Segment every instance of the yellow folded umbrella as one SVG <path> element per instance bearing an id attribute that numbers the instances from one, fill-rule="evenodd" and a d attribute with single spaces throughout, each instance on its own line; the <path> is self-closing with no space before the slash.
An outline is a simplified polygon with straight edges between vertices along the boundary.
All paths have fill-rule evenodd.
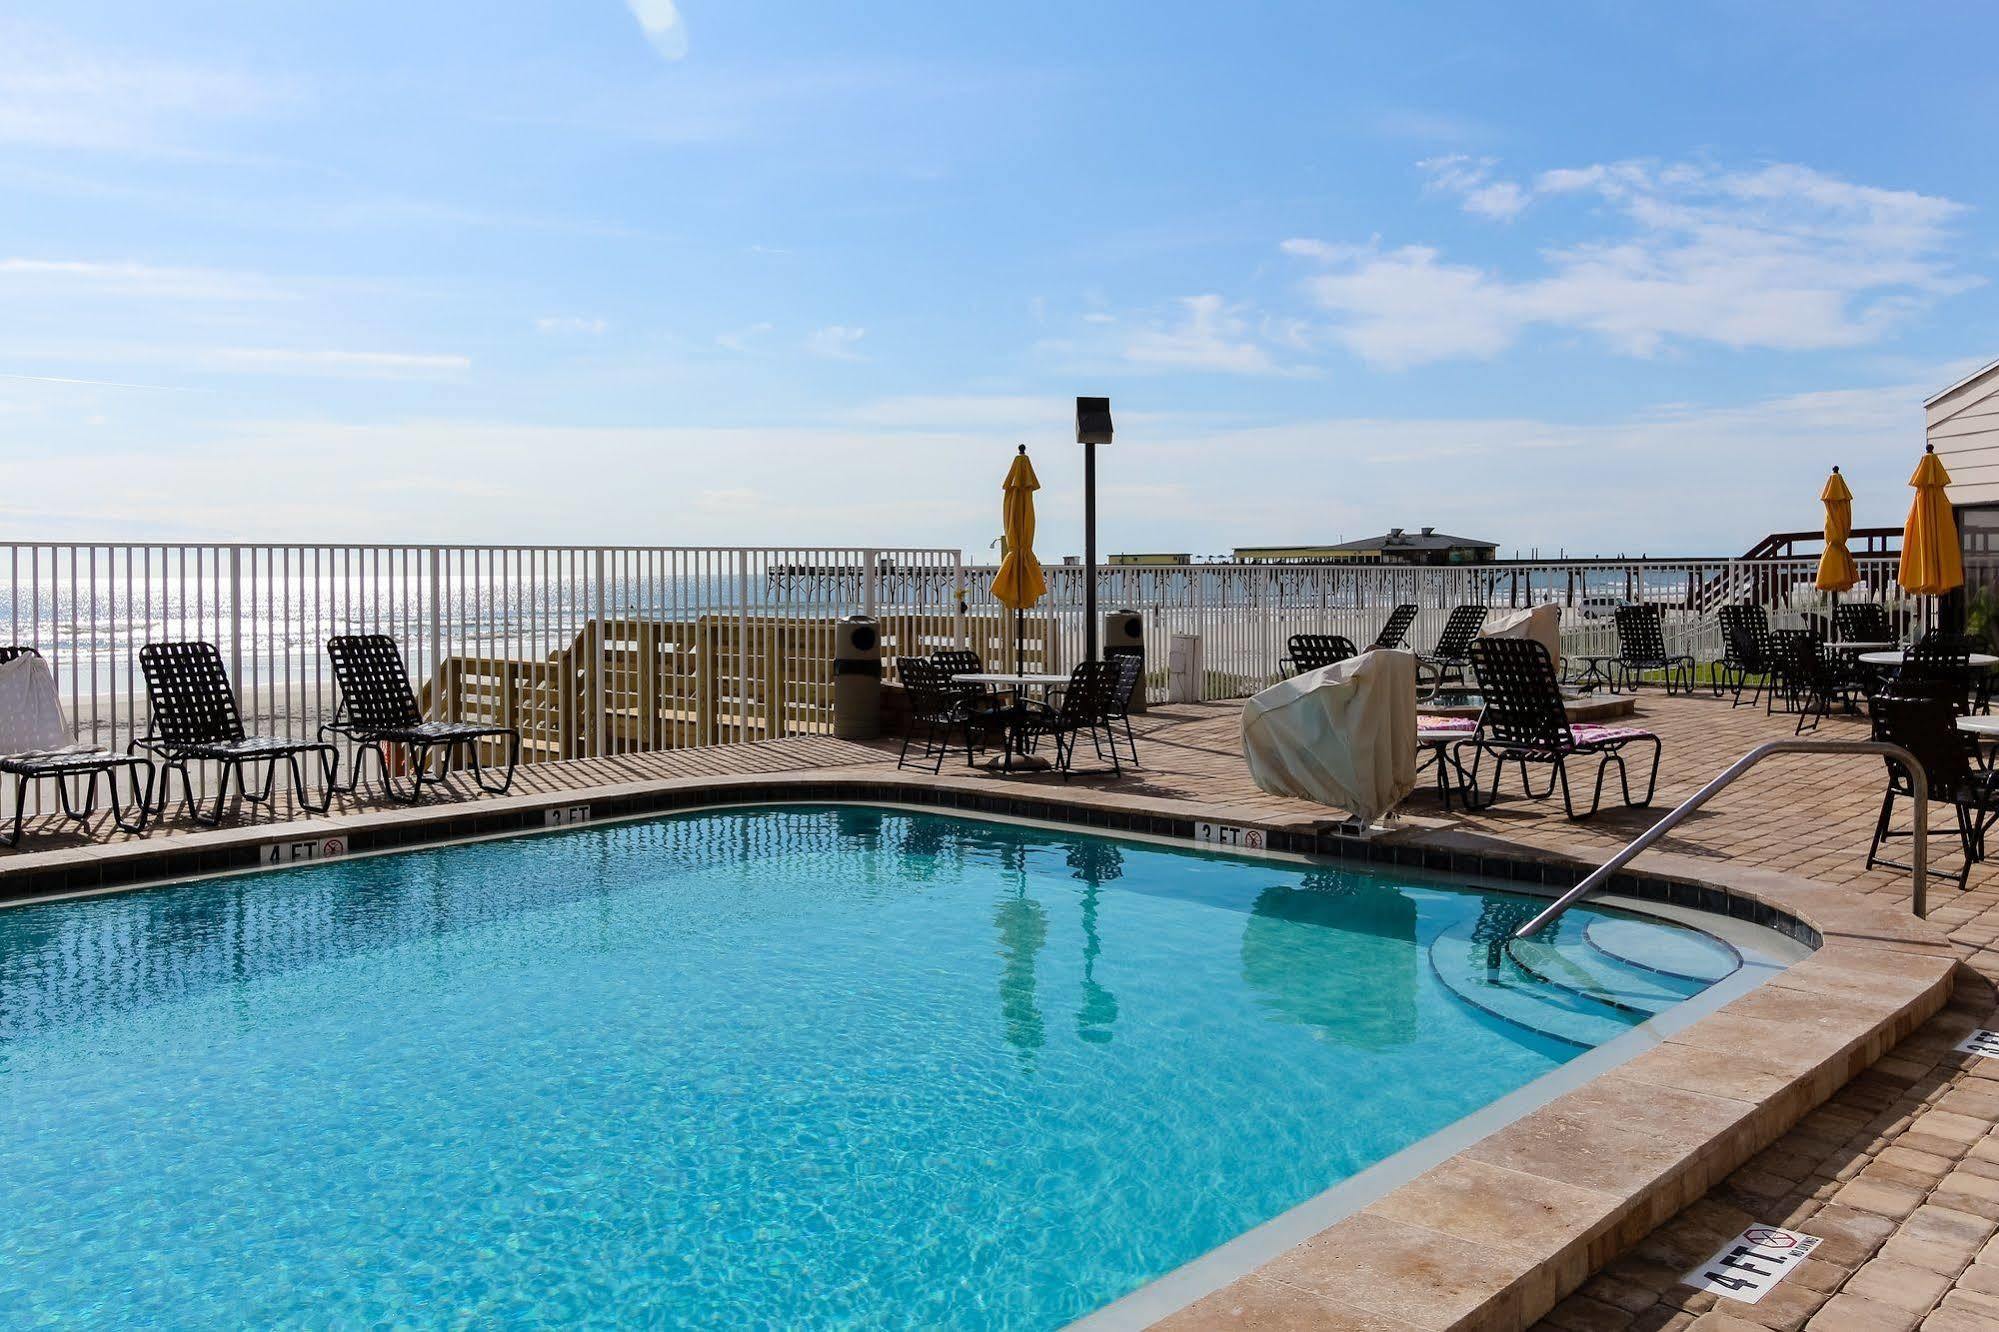
<path id="1" fill-rule="evenodd" d="M 1035 532 L 1034 493 L 1040 485 L 1022 444 L 1003 484 L 1003 557 L 992 586 L 995 599 L 1015 612 L 1015 670 L 1023 669 L 1023 641 L 1022 612 L 1036 604 L 1046 592 L 1046 580 L 1032 545 Z"/>
<path id="2" fill-rule="evenodd" d="M 1905 590 L 1916 595 L 1939 596 L 1963 584 L 1961 552 L 1946 488 L 1952 480 L 1930 445 L 1909 483 L 1917 490 L 1904 529 L 1898 580 Z"/>
<path id="3" fill-rule="evenodd" d="M 1003 485 L 1003 559 L 992 586 L 995 599 L 1010 609 L 1022 611 L 1035 605 L 1046 592 L 1046 584 L 1041 565 L 1032 547 L 1035 530 L 1034 492 L 1039 489 L 1039 483 L 1023 445 L 1015 458 Z"/>
<path id="4" fill-rule="evenodd" d="M 1814 585 L 1819 589 L 1837 594 L 1848 590 L 1859 580 L 1857 566 L 1846 545 L 1852 531 L 1852 495 L 1836 465 L 1820 495 L 1825 507 L 1824 547 Z"/>

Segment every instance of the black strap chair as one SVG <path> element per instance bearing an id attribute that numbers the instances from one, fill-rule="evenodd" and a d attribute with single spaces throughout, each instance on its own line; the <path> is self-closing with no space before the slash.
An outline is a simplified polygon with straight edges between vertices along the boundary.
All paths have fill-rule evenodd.
<path id="1" fill-rule="evenodd" d="M 1977 681 L 1969 660 L 1978 646 L 1968 636 L 1934 630 L 1927 633 L 1906 651 L 1903 663 L 1894 677 L 1892 692 L 1904 696 L 1935 697 L 1950 704 L 1960 716 L 1970 712 Z"/>
<path id="2" fill-rule="evenodd" d="M 1899 639 L 1885 606 L 1874 602 L 1856 601 L 1838 604 L 1834 609 L 1834 625 L 1841 641 L 1892 644 Z"/>
<path id="3" fill-rule="evenodd" d="M 1796 735 L 1815 728 L 1822 719 L 1852 694 L 1853 681 L 1813 629 L 1779 629 L 1762 635 L 1763 653 L 1771 671 L 1772 684 L 1766 699 L 1766 715 L 1771 712 L 1780 694 L 1787 709 L 1797 713 Z"/>
<path id="4" fill-rule="evenodd" d="M 1614 619 L 1619 645 L 1619 656 L 1612 665 L 1616 672 L 1612 688 L 1623 687 L 1635 691 L 1646 672 L 1661 672 L 1669 696 L 1683 688 L 1690 693 L 1694 685 L 1695 662 L 1691 655 L 1670 653 L 1664 643 L 1664 608 L 1653 604 L 1632 604 L 1618 607 Z"/>
<path id="5" fill-rule="evenodd" d="M 1467 682 L 1466 671 L 1473 668 L 1470 651 L 1488 614 L 1488 607 L 1476 605 L 1464 605 L 1453 608 L 1433 649 L 1429 654 L 1418 654 L 1419 669 L 1430 672 L 1429 685 L 1432 691 L 1452 682 L 1462 685 Z"/>
<path id="6" fill-rule="evenodd" d="M 965 752 L 968 767 L 974 764 L 978 745 L 988 727 L 1000 723 L 998 715 L 975 712 L 970 698 L 933 658 L 897 657 L 896 666 L 909 708 L 897 767 L 907 766 L 913 747 L 920 747 L 920 758 L 932 761 L 932 772 L 940 772 L 944 758 L 960 746 L 952 741 L 957 736 Z"/>
<path id="7" fill-rule="evenodd" d="M 435 786 L 445 781 L 456 753 L 465 751 L 475 783 L 488 794 L 505 794 L 511 787 L 521 750 L 521 736 L 516 728 L 482 723 L 426 720 L 411 688 L 402 656 L 393 639 L 384 634 L 335 636 L 326 643 L 340 694 L 333 719 L 320 727 L 319 737 L 342 736 L 356 745 L 352 780 L 342 791 L 356 792 L 364 777 L 365 759 L 371 753 L 376 757 L 384 788 L 391 799 L 416 804 L 426 783 Z M 496 785 L 484 776 L 482 745 L 499 740 L 505 752 L 505 773 Z M 396 788 L 386 746 L 401 745 L 408 756 L 411 784 L 406 792 Z M 432 758 L 441 752 L 445 762 L 433 770 Z"/>
<path id="8" fill-rule="evenodd" d="M 1379 633 L 1370 645 L 1371 649 L 1392 649 L 1404 646 L 1407 632 L 1414 622 L 1419 612 L 1419 607 L 1413 603 L 1403 603 L 1394 607 Z"/>
<path id="9" fill-rule="evenodd" d="M 1752 705 L 1771 682 L 1771 666 L 1764 649 L 1769 627 L 1767 610 L 1760 605 L 1741 603 L 1721 607 L 1718 614 L 1723 643 L 1723 658 L 1715 667 L 1712 679 L 1713 694 L 1718 698 L 1726 691 L 1732 694 L 1732 707 L 1741 705 L 1744 690 L 1749 688 Z"/>
<path id="10" fill-rule="evenodd" d="M 1121 696 L 1128 701 L 1130 686 L 1124 664 L 1115 660 L 1078 663 L 1054 705 L 1026 710 L 1019 723 L 1025 742 L 1030 745 L 1042 737 L 1053 739 L 1056 751 L 1055 765 L 1066 780 L 1076 772 L 1075 761 L 1080 738 L 1088 736 L 1099 760 L 1109 760 L 1108 772 L 1121 776 L 1123 768 L 1114 727 Z"/>
<path id="11" fill-rule="evenodd" d="M 220 823 L 233 776 L 243 802 L 266 805 L 272 798 L 279 762 L 288 764 L 294 797 L 300 808 L 312 814 L 328 810 L 337 772 L 337 751 L 331 743 L 246 735 L 219 649 L 206 642 L 147 643 L 139 652 L 149 700 L 148 733 L 131 744 L 154 754 L 162 761 L 156 810 L 164 814 L 174 772 L 182 776 L 185 808 L 200 823 L 211 826 Z M 220 773 L 212 809 L 207 815 L 196 808 L 190 763 L 209 762 L 219 765 Z M 309 798 L 301 755 L 316 755 L 321 764 L 324 794 L 316 804 Z M 254 763 L 268 764 L 261 793 L 252 794 L 244 766 Z"/>
<path id="12" fill-rule="evenodd" d="M 1338 634 L 1305 633 L 1291 636 L 1288 643 L 1288 654 L 1286 658 L 1294 675 L 1325 667 L 1358 656 L 1358 650 L 1350 639 Z"/>
<path id="13" fill-rule="evenodd" d="M 14 848 L 23 836 L 27 795 L 36 781 L 55 781 L 61 815 L 82 826 L 95 817 L 100 777 L 103 782 L 113 823 L 122 831 L 137 833 L 144 831 L 153 790 L 154 768 L 150 760 L 128 755 L 117 755 L 97 746 L 78 745 L 0 755 L 0 773 L 15 777 L 15 797 L 10 834 L 0 838 L 0 847 Z M 35 648 L 23 645 L 0 645 L 0 664 L 39 655 Z M 136 810 L 128 820 L 117 790 L 117 775 L 125 772 Z"/>
<path id="14" fill-rule="evenodd" d="M 1532 639 L 1477 639 L 1471 646 L 1472 665 L 1486 702 L 1473 735 L 1453 746 L 1453 759 L 1462 766 L 1464 749 L 1473 751 L 1467 782 L 1469 793 L 1478 793 L 1479 768 L 1488 754 L 1495 760 L 1490 790 L 1475 797 L 1482 806 L 1497 799 L 1500 778 L 1508 762 L 1517 765 L 1526 795 L 1535 799 L 1549 798 L 1559 786 L 1568 818 L 1585 820 L 1599 812 L 1606 774 L 1615 765 L 1626 807 L 1647 807 L 1654 797 L 1662 747 L 1659 737 L 1640 727 L 1570 724 L 1555 669 L 1545 646 Z M 1578 813 L 1566 772 L 1569 758 L 1594 756 L 1598 761 L 1590 807 Z M 1642 798 L 1634 799 L 1623 754 L 1632 745 L 1650 745 L 1651 761 Z M 1530 764 L 1552 768 L 1546 791 L 1536 791 L 1528 770 Z"/>
<path id="15" fill-rule="evenodd" d="M 1140 767 L 1131 720 L 1132 704 L 1143 684 L 1144 664 L 1143 649 L 1135 647 L 1105 648 L 1105 659 L 1119 667 L 1118 685 L 1110 701 L 1109 710 L 1113 734 L 1111 743 L 1116 744 L 1116 732 L 1121 729 L 1131 767 Z"/>
<path id="16" fill-rule="evenodd" d="M 1906 748 L 1924 771 L 1931 808 L 1946 804 L 1955 808 L 1962 861 L 1956 878 L 1961 892 L 1966 885 L 1971 864 L 1984 859 L 1986 833 L 1999 816 L 1999 772 L 1981 769 L 1972 760 L 1972 742 L 1957 729 L 1958 713 L 1946 699 L 1889 693 L 1870 699 L 1874 738 Z M 1890 828 L 1896 800 L 1913 798 L 1913 782 L 1905 764 L 1895 758 L 1887 758 L 1888 781 L 1866 863 L 1869 869 L 1879 865 L 1908 869 L 1907 865 L 1885 859 L 1879 854 L 1886 841 L 1912 836 L 1912 832 Z"/>

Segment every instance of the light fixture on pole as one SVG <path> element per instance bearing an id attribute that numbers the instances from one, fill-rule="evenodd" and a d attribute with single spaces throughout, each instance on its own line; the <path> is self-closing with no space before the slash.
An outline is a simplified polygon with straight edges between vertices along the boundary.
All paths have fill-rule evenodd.
<path id="1" fill-rule="evenodd" d="M 1076 438 L 1085 450 L 1084 509 L 1085 539 L 1084 582 L 1085 660 L 1094 661 L 1098 658 L 1099 636 L 1096 594 L 1096 510 L 1095 447 L 1099 444 L 1111 444 L 1113 437 L 1113 426 L 1108 397 L 1080 397 L 1076 398 Z"/>

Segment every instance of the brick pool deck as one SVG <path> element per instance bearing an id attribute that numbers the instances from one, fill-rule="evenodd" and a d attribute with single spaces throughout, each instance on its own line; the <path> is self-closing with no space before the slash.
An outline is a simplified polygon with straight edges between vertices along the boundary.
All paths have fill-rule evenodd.
<path id="1" fill-rule="evenodd" d="M 1971 1028 L 1993 1025 L 1999 968 L 1999 866 L 1975 867 L 1967 891 L 1932 881 L 1930 921 L 1947 935 L 1961 964 L 1951 1003 L 1739 1169 L 1594 1275 L 1539 1325 L 1569 1331 L 1684 1328 L 1963 1329 L 1999 1328 L 1999 1064 L 1951 1051 Z M 1775 758 L 1687 822 L 1658 849 L 1678 862 L 1797 875 L 1882 907 L 1907 911 L 1907 874 L 1862 868 L 1883 777 L 1878 759 L 1813 757 Z M 1557 804 L 1511 799 L 1480 813 L 1444 812 L 1426 789 L 1406 805 L 1407 835 L 1467 846 L 1508 844 L 1598 862 L 1751 746 L 1791 733 L 1791 719 L 1698 696 L 1671 700 L 1648 690 L 1636 719 L 1665 740 L 1659 799 L 1651 811 L 1612 810 L 1587 825 L 1565 821 Z M 1324 808 L 1258 793 L 1247 779 L 1237 738 L 1238 704 L 1157 707 L 1139 722 L 1144 770 L 1119 782 L 994 775 L 947 765 L 942 783 L 1006 795 L 1052 789 L 1077 804 L 1184 811 L 1305 830 L 1328 822 Z M 796 776 L 878 778 L 893 771 L 893 749 L 814 737 L 714 750 L 628 756 L 524 768 L 515 798 L 651 783 L 729 783 Z M 1793 1226 L 1826 1239 L 1817 1255 L 1756 1306 L 1723 1301 L 1678 1284 L 1679 1276 L 1752 1221 Z M 1377 1306 L 1358 1319 L 1337 1317 L 1308 1291 L 1264 1280 L 1246 1296 L 1231 1286 L 1172 1321 L 1183 1326 L 1414 1328 L 1486 1324 L 1409 1318 Z M 90 840 L 59 831 L 29 840 L 22 855 L 0 852 L 0 889 L 32 869 L 84 874 L 130 840 L 100 831 Z M 170 821 L 146 836 L 148 844 L 211 849 L 270 839 L 282 809 L 212 832 Z M 383 813 L 375 801 L 341 800 L 330 817 L 295 824 L 317 832 Z M 492 801 L 461 792 L 460 799 L 395 816 L 435 822 Z M 1823 738 L 1864 738 L 1864 722 L 1836 716 L 1820 728 Z M 1935 857 L 1954 872 L 1954 846 Z"/>

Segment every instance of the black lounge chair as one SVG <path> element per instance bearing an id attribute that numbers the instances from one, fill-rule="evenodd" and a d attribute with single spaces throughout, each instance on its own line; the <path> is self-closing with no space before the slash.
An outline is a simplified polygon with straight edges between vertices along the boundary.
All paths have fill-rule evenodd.
<path id="1" fill-rule="evenodd" d="M 1885 607 L 1875 602 L 1839 603 L 1834 609 L 1834 625 L 1840 640 L 1846 642 L 1893 644 L 1898 641 L 1898 634 Z"/>
<path id="2" fill-rule="evenodd" d="M 1031 749 L 1040 738 L 1052 738 L 1056 749 L 1055 765 L 1066 780 L 1076 772 L 1075 761 L 1079 738 L 1088 736 L 1099 759 L 1109 759 L 1107 772 L 1121 776 L 1124 772 L 1114 727 L 1121 688 L 1127 701 L 1130 688 L 1124 664 L 1110 660 L 1078 663 L 1053 705 L 1026 709 L 1017 724 L 1024 743 Z"/>
<path id="3" fill-rule="evenodd" d="M 1633 604 L 1617 607 L 1614 620 L 1620 651 L 1614 663 L 1613 690 L 1622 687 L 1635 691 L 1647 672 L 1663 672 L 1666 692 L 1671 696 L 1683 688 L 1690 694 L 1694 686 L 1695 661 L 1692 655 L 1669 653 L 1664 641 L 1662 607 L 1650 604 Z"/>
<path id="4" fill-rule="evenodd" d="M 1931 807 L 1948 803 L 1957 814 L 1956 831 L 1963 857 L 1957 877 L 1959 891 L 1965 889 L 1971 864 L 1985 859 L 1985 834 L 1999 818 L 1999 771 L 1983 769 L 1973 763 L 1973 743 L 1956 728 L 1958 714 L 1947 700 L 1924 696 L 1901 696 L 1890 693 L 1870 699 L 1874 738 L 1906 748 L 1923 768 Z M 1884 859 L 1879 853 L 1888 839 L 1912 837 L 1912 832 L 1890 829 L 1895 801 L 1913 798 L 1913 783 L 1905 765 L 1894 758 L 1887 758 L 1888 781 L 1866 863 L 1870 869 L 1878 865 L 1907 869 L 1908 865 Z"/>
<path id="5" fill-rule="evenodd" d="M 1430 687 L 1432 692 L 1448 683 L 1467 684 L 1467 669 L 1472 668 L 1471 647 L 1476 640 L 1489 612 L 1487 607 L 1476 605 L 1460 605 L 1452 610 L 1432 652 L 1418 655 L 1419 672 L 1426 669 L 1431 674 Z"/>
<path id="6" fill-rule="evenodd" d="M 329 743 L 247 735 L 219 650 L 207 642 L 147 643 L 139 652 L 150 705 L 147 735 L 131 742 L 134 749 L 144 749 L 161 759 L 156 811 L 164 815 L 174 772 L 182 776 L 185 808 L 198 823 L 211 826 L 220 823 L 233 775 L 245 803 L 267 804 L 272 798 L 279 762 L 288 764 L 294 796 L 300 808 L 310 813 L 326 813 L 335 787 L 338 751 Z M 211 813 L 203 814 L 196 806 L 189 763 L 215 762 L 221 770 Z M 324 794 L 316 805 L 309 797 L 299 758 L 315 754 L 321 762 Z M 268 763 L 261 794 L 252 794 L 243 768 L 250 763 Z"/>
<path id="7" fill-rule="evenodd" d="M 0 847 L 18 847 L 23 835 L 27 794 L 35 781 L 54 780 L 62 816 L 82 826 L 95 817 L 100 775 L 105 786 L 109 811 L 117 829 L 132 833 L 143 832 L 153 791 L 154 769 L 149 759 L 115 754 L 98 746 L 78 745 L 0 755 L 0 773 L 15 777 L 15 797 L 10 834 L 0 838 Z M 118 795 L 116 775 L 126 772 L 135 808 L 135 816 L 128 820 Z M 39 654 L 34 648 L 22 645 L 0 645 L 0 664 Z"/>
<path id="8" fill-rule="evenodd" d="M 384 635 L 349 635 L 330 638 L 326 646 L 340 694 L 333 719 L 320 727 L 320 739 L 339 735 L 356 745 L 352 779 L 341 791 L 356 792 L 364 777 L 365 758 L 371 753 L 376 757 L 384 789 L 391 798 L 408 804 L 420 801 L 424 785 L 440 785 L 449 774 L 455 753 L 467 750 L 472 778 L 481 791 L 498 795 L 510 790 L 521 751 L 521 736 L 516 728 L 480 723 L 425 720 L 394 639 Z M 496 785 L 485 780 L 480 746 L 491 739 L 506 745 L 505 774 Z M 392 775 L 387 747 L 400 744 L 407 751 L 412 785 L 406 793 L 397 789 Z M 433 772 L 431 758 L 442 750 L 444 766 Z"/>
<path id="9" fill-rule="evenodd" d="M 1771 664 L 1764 651 L 1769 628 L 1767 611 L 1762 606 L 1744 603 L 1722 606 L 1718 614 L 1723 643 L 1723 658 L 1715 667 L 1711 682 L 1714 695 L 1718 699 L 1725 691 L 1732 694 L 1732 707 L 1740 705 L 1745 688 L 1749 690 L 1752 705 L 1771 682 Z"/>
<path id="10" fill-rule="evenodd" d="M 1419 612 L 1418 605 L 1411 603 L 1404 603 L 1396 606 L 1371 644 L 1369 649 L 1394 649 L 1405 645 L 1407 632 L 1414 622 Z"/>
<path id="11" fill-rule="evenodd" d="M 1342 635 L 1308 633 L 1291 636 L 1288 643 L 1288 654 L 1285 659 L 1294 675 L 1325 667 L 1358 656 L 1358 650 L 1351 640 Z"/>
<path id="12" fill-rule="evenodd" d="M 1519 767 L 1524 791 L 1532 799 L 1548 798 L 1559 785 L 1568 818 L 1581 820 L 1594 816 L 1600 809 L 1605 776 L 1612 764 L 1618 769 L 1624 804 L 1635 809 L 1651 805 L 1663 746 L 1657 736 L 1643 728 L 1569 723 L 1553 663 L 1541 642 L 1525 639 L 1478 639 L 1471 645 L 1472 665 L 1486 702 L 1473 735 L 1453 746 L 1453 758 L 1463 769 L 1463 750 L 1473 751 L 1467 778 L 1468 796 L 1487 806 L 1497 798 L 1500 779 L 1508 762 Z M 1567 777 L 1567 761 L 1575 756 L 1598 758 L 1593 797 L 1588 809 L 1578 813 Z M 1652 753 L 1643 798 L 1633 799 L 1623 751 L 1635 744 L 1650 744 Z M 1536 792 L 1528 772 L 1530 763 L 1552 768 L 1547 790 Z M 1489 754 L 1495 761 L 1490 791 L 1479 795 L 1479 767 Z"/>

